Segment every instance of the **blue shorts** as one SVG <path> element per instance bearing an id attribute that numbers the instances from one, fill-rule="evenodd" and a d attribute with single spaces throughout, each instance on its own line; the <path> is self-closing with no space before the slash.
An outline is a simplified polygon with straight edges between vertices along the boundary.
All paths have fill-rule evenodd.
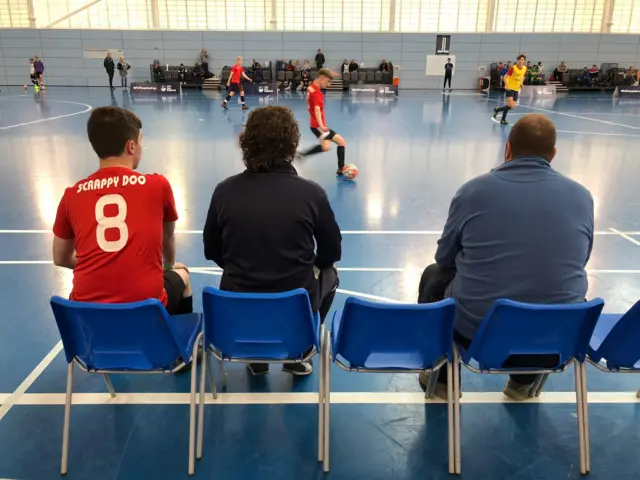
<path id="1" fill-rule="evenodd" d="M 519 96 L 519 92 L 512 90 L 506 90 L 505 93 L 505 97 L 507 98 L 511 97 L 514 101 L 518 101 Z"/>

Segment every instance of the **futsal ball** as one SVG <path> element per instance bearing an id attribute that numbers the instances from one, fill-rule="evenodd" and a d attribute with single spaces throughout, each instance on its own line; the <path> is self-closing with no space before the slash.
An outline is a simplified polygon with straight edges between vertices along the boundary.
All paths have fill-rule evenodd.
<path id="1" fill-rule="evenodd" d="M 358 174 L 358 169 L 356 165 L 354 164 L 347 164 L 343 169 L 343 176 L 348 179 L 353 180 Z"/>

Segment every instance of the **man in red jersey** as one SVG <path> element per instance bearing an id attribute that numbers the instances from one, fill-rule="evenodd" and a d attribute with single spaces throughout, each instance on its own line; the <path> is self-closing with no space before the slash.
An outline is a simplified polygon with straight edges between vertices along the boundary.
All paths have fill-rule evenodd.
<path id="1" fill-rule="evenodd" d="M 228 94 L 222 105 L 223 109 L 228 109 L 228 102 L 236 93 L 240 93 L 240 98 L 243 110 L 249 109 L 248 108 L 245 103 L 245 93 L 241 83 L 242 77 L 248 81 L 253 82 L 244 72 L 242 64 L 243 60 L 241 56 L 237 56 L 236 64 L 232 67 L 227 84 Z"/>
<path id="2" fill-rule="evenodd" d="M 175 260 L 176 252 L 174 233 L 177 216 L 172 189 L 166 178 L 158 174 L 145 175 L 135 172 L 140 162 L 142 151 L 141 121 L 134 113 L 115 107 L 101 107 L 93 110 L 87 125 L 89 141 L 100 160 L 100 167 L 95 173 L 66 189 L 58 207 L 53 233 L 53 261 L 55 265 L 73 269 L 74 275 L 71 299 L 76 301 L 104 303 L 127 303 L 156 297 L 164 304 L 170 314 L 192 313 L 192 296 L 188 268 Z"/>
<path id="3" fill-rule="evenodd" d="M 316 80 L 307 88 L 307 93 L 308 109 L 310 116 L 310 125 L 312 133 L 318 138 L 320 143 L 316 146 L 304 152 L 299 153 L 299 157 L 305 157 L 330 150 L 330 142 L 337 144 L 338 169 L 336 173 L 339 177 L 343 174 L 343 170 L 345 166 L 345 153 L 346 141 L 338 134 L 327 127 L 325 119 L 323 90 L 330 85 L 334 75 L 330 70 L 324 68 L 318 71 Z"/>

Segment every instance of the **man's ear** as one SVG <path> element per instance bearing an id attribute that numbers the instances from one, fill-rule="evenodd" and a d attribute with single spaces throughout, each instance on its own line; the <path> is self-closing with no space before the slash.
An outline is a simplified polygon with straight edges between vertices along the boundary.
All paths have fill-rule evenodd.
<path id="1" fill-rule="evenodd" d="M 507 162 L 511 160 L 512 158 L 512 154 L 511 145 L 509 141 L 507 140 L 505 147 L 505 162 Z"/>

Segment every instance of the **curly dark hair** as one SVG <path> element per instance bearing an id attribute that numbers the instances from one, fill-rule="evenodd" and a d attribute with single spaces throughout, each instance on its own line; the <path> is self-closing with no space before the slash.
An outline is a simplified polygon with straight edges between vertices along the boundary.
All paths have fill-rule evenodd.
<path id="1" fill-rule="evenodd" d="M 282 106 L 268 106 L 253 110 L 248 117 L 244 132 L 240 135 L 240 144 L 243 154 L 243 161 L 248 169 L 255 172 L 267 170 L 276 166 L 292 162 L 295 156 L 300 137 L 298 123 L 290 109 Z"/>

